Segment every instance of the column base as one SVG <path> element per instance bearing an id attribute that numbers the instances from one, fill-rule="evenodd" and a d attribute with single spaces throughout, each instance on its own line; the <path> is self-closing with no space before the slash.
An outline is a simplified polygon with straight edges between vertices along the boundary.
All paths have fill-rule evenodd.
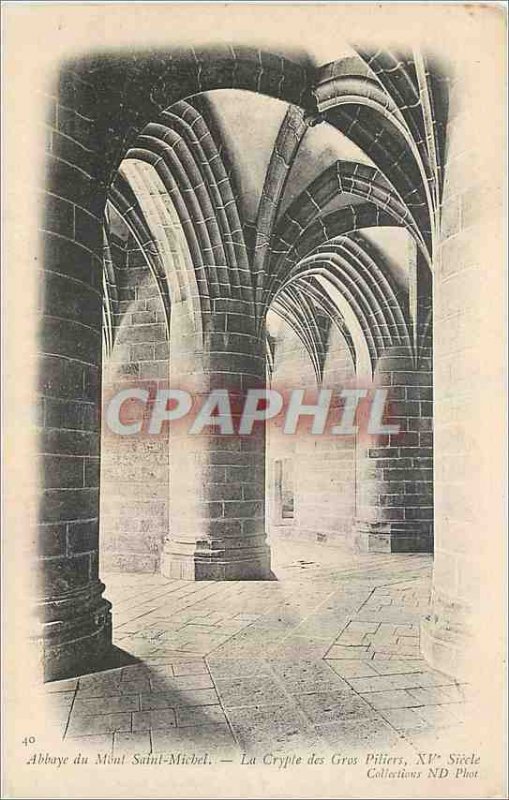
<path id="1" fill-rule="evenodd" d="M 433 522 L 373 522 L 357 521 L 353 537 L 354 548 L 360 552 L 389 553 L 433 553 Z"/>
<path id="2" fill-rule="evenodd" d="M 270 580 L 272 575 L 270 549 L 266 543 L 249 547 L 241 546 L 227 547 L 224 543 L 216 543 L 207 541 L 191 542 L 181 542 L 171 539 L 166 542 L 161 558 L 161 574 L 167 578 L 196 581 Z"/>
<path id="3" fill-rule="evenodd" d="M 421 621 L 420 642 L 422 655 L 431 667 L 452 677 L 462 680 L 467 680 L 471 677 L 472 669 L 467 654 L 473 651 L 474 640 L 465 621 L 469 611 L 463 604 L 442 598 L 435 592 L 432 599 L 432 612 Z"/>
<path id="4" fill-rule="evenodd" d="M 39 607 L 43 615 L 42 632 L 38 639 L 44 670 L 44 681 L 51 681 L 88 673 L 97 670 L 106 659 L 112 647 L 111 603 L 101 596 L 105 588 L 104 584 L 99 582 L 57 599 L 43 601 Z"/>

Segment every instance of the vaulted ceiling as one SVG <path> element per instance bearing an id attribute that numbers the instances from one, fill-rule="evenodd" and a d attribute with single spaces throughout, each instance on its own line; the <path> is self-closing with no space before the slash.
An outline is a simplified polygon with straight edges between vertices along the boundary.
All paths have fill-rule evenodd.
<path id="1" fill-rule="evenodd" d="M 121 164 L 109 190 L 110 224 L 114 225 L 113 209 L 123 220 L 143 250 L 169 313 L 172 302 L 190 302 L 198 324 L 218 297 L 237 298 L 249 303 L 262 333 L 269 308 L 279 315 L 299 333 L 320 373 L 324 317 L 341 329 L 356 361 L 367 351 L 372 369 L 386 348 L 402 343 L 418 352 L 423 309 L 430 308 L 429 279 L 441 200 L 447 114 L 445 80 L 420 56 L 406 58 L 390 53 L 349 53 L 343 58 L 314 70 L 313 91 L 316 109 L 311 113 L 298 105 L 243 89 L 229 88 L 208 90 L 172 104 L 143 129 Z M 109 284 L 114 284 L 114 265 L 109 266 Z"/>

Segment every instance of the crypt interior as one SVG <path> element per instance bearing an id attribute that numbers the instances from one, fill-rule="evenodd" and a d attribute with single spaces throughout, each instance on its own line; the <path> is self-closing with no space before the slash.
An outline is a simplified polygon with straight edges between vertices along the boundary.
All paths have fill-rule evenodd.
<path id="1" fill-rule="evenodd" d="M 468 610 L 474 601 L 476 513 L 465 499 L 461 479 L 475 458 L 456 399 L 465 390 L 469 315 L 476 313 L 468 293 L 470 243 L 478 225 L 476 201 L 483 178 L 463 140 L 462 77 L 420 54 L 355 51 L 325 65 L 247 48 L 91 56 L 64 64 L 48 104 L 40 342 L 41 507 L 38 539 L 40 655 L 61 736 L 118 752 L 153 752 L 191 745 L 225 752 L 272 747 L 420 747 L 424 738 L 460 730 L 467 707 L 462 656 L 468 647 Z M 380 437 L 285 435 L 276 423 L 248 438 L 208 432 L 197 437 L 169 424 L 158 436 L 116 437 L 104 426 L 104 403 L 119 386 L 177 386 L 203 397 L 213 388 L 242 392 L 254 387 L 317 389 L 359 385 L 387 388 L 389 417 L 401 432 Z"/>

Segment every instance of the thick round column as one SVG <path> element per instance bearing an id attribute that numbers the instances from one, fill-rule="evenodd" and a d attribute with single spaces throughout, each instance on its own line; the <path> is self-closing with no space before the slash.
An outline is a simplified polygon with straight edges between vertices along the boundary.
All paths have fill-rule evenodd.
<path id="1" fill-rule="evenodd" d="M 494 685 L 500 678 L 504 620 L 501 584 L 507 535 L 504 508 L 505 485 L 504 476 L 505 359 L 504 334 L 505 325 L 504 258 L 501 242 L 503 167 L 501 163 L 503 126 L 502 119 L 502 72 L 493 47 L 493 75 L 484 62 L 481 70 L 474 59 L 460 71 L 451 87 L 451 102 L 440 243 L 434 268 L 435 482 L 435 559 L 433 579 L 432 612 L 420 631 L 423 655 L 436 668 L 458 677 L 469 676 L 478 671 L 481 679 Z"/>
<path id="2" fill-rule="evenodd" d="M 433 548 L 433 473 L 432 386 L 431 353 L 423 354 L 417 365 L 405 347 L 391 349 L 380 358 L 375 372 L 374 387 L 388 390 L 384 424 L 399 425 L 400 433 L 367 438 L 362 432 L 357 444 L 357 480 L 356 543 L 360 550 L 376 552 L 431 552 Z"/>
<path id="3" fill-rule="evenodd" d="M 245 436 L 222 434 L 216 426 L 206 426 L 200 434 L 189 433 L 190 419 L 170 424 L 170 501 L 169 534 L 164 547 L 161 571 L 166 576 L 194 580 L 268 579 L 270 572 L 270 555 L 265 533 L 265 430 L 263 425 L 256 425 L 252 434 Z M 238 431 L 239 409 L 246 390 L 265 386 L 265 338 L 256 336 L 250 306 L 238 300 L 217 300 L 210 315 L 205 318 L 203 336 L 197 332 L 188 302 L 172 305 L 170 344 L 170 383 L 172 387 L 188 390 L 194 399 L 193 417 L 212 389 L 227 390 L 231 401 L 234 429 Z"/>
<path id="4" fill-rule="evenodd" d="M 51 151 L 47 155 L 48 166 L 43 221 L 43 263 L 41 277 L 39 383 L 40 409 L 39 424 L 41 499 L 39 511 L 38 556 L 40 641 L 46 680 L 91 671 L 111 645 L 110 603 L 101 596 L 104 588 L 98 575 L 99 471 L 101 380 L 102 264 L 102 196 L 92 176 L 91 155 L 83 147 L 90 142 L 92 123 L 66 106 L 55 105 L 52 111 Z"/>

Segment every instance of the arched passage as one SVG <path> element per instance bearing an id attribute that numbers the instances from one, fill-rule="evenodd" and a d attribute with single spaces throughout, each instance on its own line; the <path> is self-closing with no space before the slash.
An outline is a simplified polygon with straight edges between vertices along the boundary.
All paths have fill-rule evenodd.
<path id="1" fill-rule="evenodd" d="M 349 291 L 367 340 L 372 364 L 404 329 L 396 308 L 367 278 L 374 262 L 355 235 L 369 226 L 400 225 L 411 232 L 418 246 L 407 298 L 410 345 L 408 358 L 414 363 L 421 314 L 428 307 L 425 278 L 432 240 L 426 220 L 436 209 L 422 185 L 437 172 L 436 161 L 422 165 L 422 142 L 409 150 L 418 167 L 402 171 L 399 157 L 414 134 L 415 119 L 394 111 L 399 124 L 379 134 L 387 146 L 372 153 L 361 135 L 358 140 L 372 162 L 370 170 L 334 168 L 322 179 L 313 174 L 302 193 L 292 180 L 292 170 L 304 138 L 326 109 L 328 126 L 345 130 L 331 110 L 342 104 L 333 79 L 322 108 L 322 75 L 284 58 L 254 51 L 230 51 L 211 54 L 163 54 L 150 58 L 115 60 L 100 56 L 67 65 L 62 72 L 55 102 L 57 127 L 48 158 L 48 199 L 44 223 L 45 263 L 41 383 L 44 411 L 41 435 L 46 484 L 41 509 L 41 560 L 45 660 L 49 677 L 59 676 L 101 656 L 110 644 L 110 618 L 98 572 L 99 446 L 103 246 L 102 227 L 106 196 L 121 211 L 136 242 L 141 244 L 170 322 L 170 369 L 189 378 L 200 394 L 214 387 L 220 378 L 222 388 L 244 391 L 265 381 L 265 317 L 275 295 L 304 263 L 334 264 L 341 277 L 341 292 Z M 223 444 L 212 434 L 194 450 L 187 450 L 186 485 L 206 486 L 205 498 L 194 492 L 175 494 L 178 525 L 170 531 L 163 561 L 185 578 L 266 577 L 269 567 L 262 498 L 244 495 L 250 485 L 263 487 L 264 444 L 261 438 L 250 451 L 239 447 L 234 464 L 220 462 Z M 192 97 L 220 89 L 233 89 L 274 98 L 284 106 L 258 196 L 254 217 L 238 208 L 223 144 L 214 140 L 201 99 L 193 106 Z M 228 521 L 226 496 L 211 498 L 212 487 L 231 483 L 224 470 L 233 465 L 243 513 Z M 146 193 L 152 198 L 153 212 L 185 235 L 154 237 L 138 201 Z M 376 101 L 358 130 L 373 130 L 386 113 Z M 105 314 L 108 346 L 112 347 L 111 298 L 108 293 Z M 403 179 L 409 175 L 416 185 L 417 201 Z M 419 133 L 426 132 L 427 116 L 421 108 Z M 326 160 L 341 163 L 341 152 L 330 152 Z M 323 158 L 316 158 L 317 172 L 323 171 Z M 359 102 L 356 93 L 349 95 L 349 105 Z M 279 215 L 283 202 L 290 216 Z M 65 337 L 54 334 L 65 327 Z"/>
<path id="2" fill-rule="evenodd" d="M 351 547 L 355 523 L 356 472 L 355 467 L 355 436 L 312 435 L 307 424 L 299 426 L 299 436 L 285 435 L 283 431 L 284 418 L 269 424 L 267 435 L 267 524 L 272 549 L 277 548 L 278 537 L 285 537 L 297 545 L 303 541 L 320 542 L 343 548 Z M 341 327 L 324 314 L 315 313 L 316 325 L 321 332 L 322 350 L 313 354 L 312 344 L 302 333 L 302 328 L 284 313 L 269 312 L 268 333 L 272 338 L 274 354 L 270 386 L 285 396 L 290 387 L 304 390 L 306 401 L 316 403 L 318 388 L 331 389 L 337 393 L 344 387 L 355 385 L 355 362 Z M 331 410 L 331 416 L 337 416 L 339 410 L 337 406 Z M 318 376 L 316 366 L 318 358 L 320 364 Z"/>

